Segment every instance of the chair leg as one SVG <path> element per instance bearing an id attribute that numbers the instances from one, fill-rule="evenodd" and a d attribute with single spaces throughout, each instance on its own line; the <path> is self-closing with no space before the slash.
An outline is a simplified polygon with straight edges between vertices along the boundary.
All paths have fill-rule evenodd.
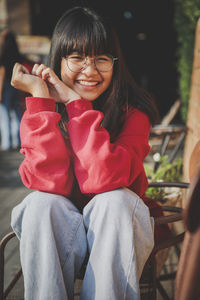
<path id="1" fill-rule="evenodd" d="M 156 290 L 157 292 L 157 287 L 156 274 L 157 276 L 156 272 L 157 274 L 156 269 L 156 261 L 155 256 L 154 256 L 152 264 L 153 264 L 152 269 L 153 267 L 153 274 L 152 272 L 153 276 L 153 289 L 152 300 L 156 300 L 157 299 Z"/>
<path id="2" fill-rule="evenodd" d="M 145 265 L 140 281 L 140 288 L 141 300 L 147 300 L 151 299 L 152 300 L 156 300 L 156 287 L 157 289 L 156 282 L 156 262 L 154 257 L 152 257 Z"/>
<path id="3" fill-rule="evenodd" d="M 4 290 L 4 253 L 5 247 L 11 238 L 15 237 L 15 233 L 13 232 L 9 232 L 0 242 L 0 300 L 4 300 L 5 299 Z"/>
<path id="4" fill-rule="evenodd" d="M 157 280 L 157 288 L 159 291 L 161 295 L 164 300 L 170 300 L 170 299 L 167 294 L 165 290 L 159 280 Z"/>
<path id="5" fill-rule="evenodd" d="M 171 153 L 169 158 L 169 162 L 172 163 L 174 160 L 178 152 L 182 146 L 185 139 L 186 133 L 184 132 L 182 133 L 181 134 L 178 140 L 176 145 Z"/>
<path id="6" fill-rule="evenodd" d="M 0 300 L 3 300 L 4 283 L 4 256 L 2 242 L 0 245 Z"/>

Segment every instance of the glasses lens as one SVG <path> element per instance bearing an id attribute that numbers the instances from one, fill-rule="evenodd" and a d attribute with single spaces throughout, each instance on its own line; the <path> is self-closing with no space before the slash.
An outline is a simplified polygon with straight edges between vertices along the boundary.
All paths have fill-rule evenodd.
<path id="1" fill-rule="evenodd" d="M 100 71 L 104 72 L 105 71 L 109 71 L 113 66 L 113 58 L 110 56 L 104 55 L 99 56 L 95 57 L 95 62 L 96 68 Z"/>
<path id="2" fill-rule="evenodd" d="M 67 64 L 69 69 L 74 72 L 79 72 L 84 68 L 85 64 L 85 58 L 77 55 L 73 55 L 75 56 L 71 56 L 67 57 Z"/>
<path id="3" fill-rule="evenodd" d="M 68 67 L 72 72 L 81 72 L 88 64 L 88 60 L 84 57 L 77 55 L 71 55 L 66 58 Z M 94 58 L 93 62 L 95 66 L 99 71 L 104 72 L 111 70 L 113 66 L 114 60 L 112 56 L 105 55 L 101 55 Z"/>

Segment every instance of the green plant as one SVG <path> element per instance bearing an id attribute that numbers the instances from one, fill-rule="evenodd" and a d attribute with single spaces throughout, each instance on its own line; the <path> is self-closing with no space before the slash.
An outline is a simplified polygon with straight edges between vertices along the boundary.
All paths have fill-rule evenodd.
<path id="1" fill-rule="evenodd" d="M 182 177 L 182 169 L 183 161 L 181 157 L 178 158 L 171 163 L 168 160 L 168 156 L 166 155 L 161 157 L 159 162 L 159 166 L 155 172 L 152 167 L 148 165 L 145 165 L 145 171 L 149 182 L 169 182 L 180 181 Z M 146 192 L 146 196 L 158 200 L 162 202 L 163 199 L 165 195 L 165 188 L 149 187 Z"/>
<path id="2" fill-rule="evenodd" d="M 177 35 L 178 44 L 177 51 L 177 67 L 179 75 L 179 90 L 182 101 L 182 105 L 181 112 L 183 120 L 186 121 L 187 119 L 188 105 L 190 94 L 191 76 L 193 63 L 194 41 L 195 36 L 195 32 L 197 21 L 200 16 L 200 0 L 175 0 L 174 3 L 175 7 L 174 20 L 174 24 Z"/>

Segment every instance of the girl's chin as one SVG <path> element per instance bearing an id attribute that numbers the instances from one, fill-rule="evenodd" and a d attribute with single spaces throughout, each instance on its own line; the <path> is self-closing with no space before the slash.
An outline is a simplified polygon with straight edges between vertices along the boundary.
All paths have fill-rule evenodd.
<path id="1" fill-rule="evenodd" d="M 95 101 L 97 98 L 98 97 L 90 97 L 86 95 L 81 95 L 81 96 L 82 99 L 86 99 L 91 102 Z"/>
<path id="2" fill-rule="evenodd" d="M 100 89 L 100 85 L 94 86 L 84 86 L 76 83 L 76 86 L 74 86 L 74 91 L 78 93 L 81 97 L 81 98 L 86 99 L 90 101 L 94 101 L 95 100 L 101 95 L 102 91 L 102 89 Z"/>
<path id="3" fill-rule="evenodd" d="M 76 91 L 80 96 L 81 98 L 86 99 L 89 101 L 91 101 L 91 102 L 95 100 L 100 96 L 98 95 L 92 95 L 91 93 L 83 92 L 81 93 L 80 91 Z"/>

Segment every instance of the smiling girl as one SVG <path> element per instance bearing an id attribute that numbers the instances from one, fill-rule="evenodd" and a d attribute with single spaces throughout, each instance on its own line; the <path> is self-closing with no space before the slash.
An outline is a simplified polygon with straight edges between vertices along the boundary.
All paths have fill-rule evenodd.
<path id="1" fill-rule="evenodd" d="M 12 226 L 20 241 L 21 260 L 24 278 L 26 300 L 65 300 L 74 298 L 74 282 L 88 253 L 89 257 L 82 286 L 80 298 L 84 300 L 105 300 L 140 299 L 139 280 L 143 267 L 151 252 L 154 244 L 154 225 L 147 206 L 144 202 L 148 184 L 143 165 L 143 161 L 150 149 L 148 139 L 151 126 L 156 117 L 156 110 L 149 95 L 135 84 L 124 62 L 117 37 L 111 26 L 94 11 L 87 8 L 75 7 L 64 14 L 58 22 L 53 33 L 48 66 L 36 64 L 30 74 L 21 64 L 16 64 L 13 71 L 12 85 L 16 88 L 32 94 L 26 101 L 27 108 L 21 123 L 22 153 L 26 156 L 20 167 L 21 178 L 26 187 L 36 190 L 28 195 L 12 212 Z"/>

